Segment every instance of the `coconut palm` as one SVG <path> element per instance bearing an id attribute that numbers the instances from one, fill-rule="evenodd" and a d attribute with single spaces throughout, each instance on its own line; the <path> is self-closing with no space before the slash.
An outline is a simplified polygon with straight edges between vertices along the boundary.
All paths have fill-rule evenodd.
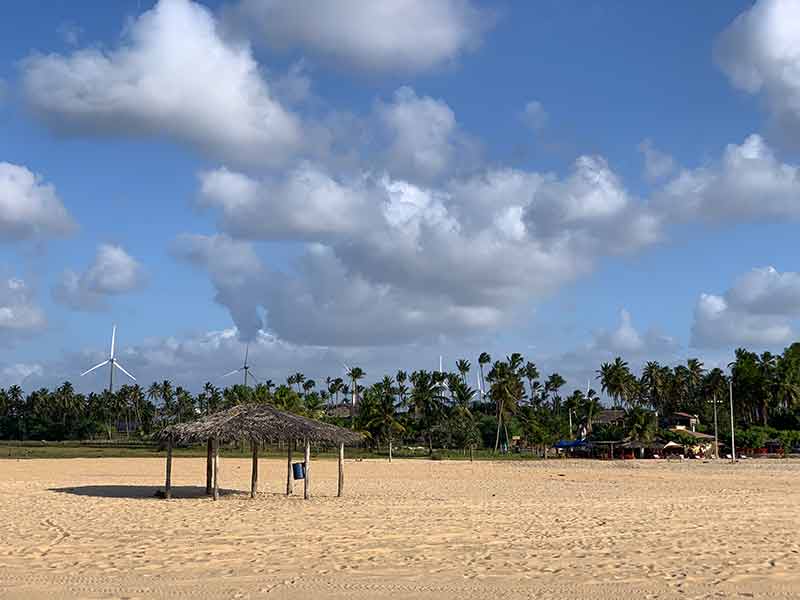
<path id="1" fill-rule="evenodd" d="M 359 367 L 352 367 L 347 370 L 347 375 L 351 382 L 352 401 L 350 409 L 351 415 L 350 414 L 351 425 L 354 424 L 354 420 L 356 411 L 356 406 L 358 402 L 359 392 L 359 387 L 357 382 L 365 377 L 364 371 Z"/>
<path id="2" fill-rule="evenodd" d="M 509 357 L 508 362 L 496 361 L 488 375 L 490 386 L 489 394 L 496 407 L 497 424 L 495 448 L 496 453 L 499 447 L 501 427 L 505 431 L 506 444 L 510 446 L 510 440 L 507 428 L 507 423 L 511 415 L 515 413 L 524 394 L 524 389 L 518 369 L 520 361 Z"/>
<path id="3" fill-rule="evenodd" d="M 465 359 L 459 359 L 456 364 L 457 369 L 461 377 L 462 383 L 466 384 L 467 379 L 466 378 L 470 370 L 471 366 L 469 361 Z"/>
<path id="4" fill-rule="evenodd" d="M 375 387 L 376 394 L 375 403 L 372 407 L 371 416 L 367 424 L 367 428 L 375 428 L 378 436 L 387 442 L 389 462 L 392 462 L 394 434 L 405 431 L 397 416 L 396 391 L 391 378 L 387 376 L 379 383 Z"/>
<path id="5" fill-rule="evenodd" d="M 538 381 L 540 374 L 535 363 L 529 361 L 525 364 L 524 371 L 525 377 L 528 381 L 530 394 L 529 401 L 532 405 L 534 403 L 539 386 Z"/>
<path id="6" fill-rule="evenodd" d="M 486 388 L 484 376 L 484 365 L 488 365 L 491 361 L 491 357 L 487 352 L 482 352 L 479 356 L 478 360 L 481 382 L 481 401 L 483 401 Z"/>
<path id="7" fill-rule="evenodd" d="M 427 438 L 429 454 L 433 454 L 433 444 L 432 440 L 433 432 L 444 412 L 445 401 L 444 390 L 436 375 L 428 371 L 420 370 L 412 373 L 410 378 L 412 385 L 410 397 L 410 404 L 419 420 L 420 428 L 424 430 Z"/>
<path id="8" fill-rule="evenodd" d="M 612 363 L 603 363 L 598 371 L 598 377 L 601 381 L 601 387 L 602 391 L 608 394 L 617 404 L 621 401 L 629 405 L 632 398 L 634 390 L 633 388 L 634 378 L 629 369 L 628 363 L 620 357 L 616 357 Z"/>

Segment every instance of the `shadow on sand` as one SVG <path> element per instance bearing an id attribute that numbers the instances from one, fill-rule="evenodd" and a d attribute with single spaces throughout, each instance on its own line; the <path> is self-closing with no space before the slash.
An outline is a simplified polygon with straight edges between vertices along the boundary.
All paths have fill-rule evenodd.
<path id="1" fill-rule="evenodd" d="M 158 500 L 163 498 L 163 486 L 117 485 L 89 485 L 83 486 L 52 488 L 49 491 L 82 496 L 112 498 L 151 499 Z M 172 486 L 172 499 L 191 498 L 200 498 L 211 497 L 206 495 L 205 486 Z M 221 496 L 243 494 L 239 490 L 220 489 L 219 492 Z"/>

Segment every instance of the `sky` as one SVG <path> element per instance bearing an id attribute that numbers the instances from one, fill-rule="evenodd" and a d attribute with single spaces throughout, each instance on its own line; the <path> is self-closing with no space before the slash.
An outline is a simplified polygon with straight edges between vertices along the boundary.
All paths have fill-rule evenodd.
<path id="1" fill-rule="evenodd" d="M 104 3 L 40 0 L 10 1 L 0 22 L 0 386 L 51 387 L 69 378 L 83 391 L 103 389 L 108 373 L 79 374 L 107 356 L 112 324 L 118 325 L 118 359 L 144 385 L 167 378 L 196 391 L 205 381 L 225 386 L 221 375 L 241 365 L 247 344 L 254 374 L 279 382 L 298 370 L 320 382 L 358 364 L 372 381 L 397 370 L 432 369 L 487 351 L 496 359 L 517 351 L 581 389 L 603 362 L 621 355 L 637 370 L 646 359 L 675 364 L 697 356 L 708 366 L 725 366 L 738 346 L 777 352 L 796 340 L 800 306 L 797 236 L 800 200 L 800 0 L 703 3 L 557 1 L 399 0 L 368 4 L 355 0 L 207 0 L 122 0 Z"/>

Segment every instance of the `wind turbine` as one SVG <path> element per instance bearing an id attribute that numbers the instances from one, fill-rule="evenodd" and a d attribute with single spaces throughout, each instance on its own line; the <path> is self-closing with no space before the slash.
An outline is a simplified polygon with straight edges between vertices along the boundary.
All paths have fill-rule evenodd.
<path id="1" fill-rule="evenodd" d="M 223 378 L 233 375 L 242 371 L 244 375 L 244 382 L 245 388 L 248 384 L 248 374 L 252 379 L 258 380 L 259 378 L 254 375 L 250 373 L 250 366 L 248 365 L 249 347 L 249 342 L 246 346 L 246 349 L 243 366 L 230 372 L 223 375 Z"/>
<path id="2" fill-rule="evenodd" d="M 116 325 L 112 325 L 112 333 L 110 355 L 108 359 L 82 373 L 81 376 L 84 376 L 93 371 L 108 364 L 110 365 L 109 393 L 113 393 L 113 381 L 114 369 L 115 367 L 119 369 L 126 375 L 134 381 L 136 381 L 135 377 L 126 371 L 119 363 L 115 357 L 115 341 Z"/>

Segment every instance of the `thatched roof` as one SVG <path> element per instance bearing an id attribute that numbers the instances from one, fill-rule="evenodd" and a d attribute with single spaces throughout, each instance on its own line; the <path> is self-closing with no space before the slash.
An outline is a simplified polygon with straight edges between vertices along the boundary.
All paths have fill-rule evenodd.
<path id="1" fill-rule="evenodd" d="M 243 404 L 205 417 L 193 422 L 168 426 L 157 436 L 164 441 L 171 437 L 174 444 L 188 444 L 204 442 L 216 436 L 222 444 L 239 440 L 252 440 L 262 443 L 282 441 L 308 440 L 314 443 L 331 444 L 357 444 L 363 439 L 361 434 L 333 425 L 279 410 L 267 404 Z"/>

